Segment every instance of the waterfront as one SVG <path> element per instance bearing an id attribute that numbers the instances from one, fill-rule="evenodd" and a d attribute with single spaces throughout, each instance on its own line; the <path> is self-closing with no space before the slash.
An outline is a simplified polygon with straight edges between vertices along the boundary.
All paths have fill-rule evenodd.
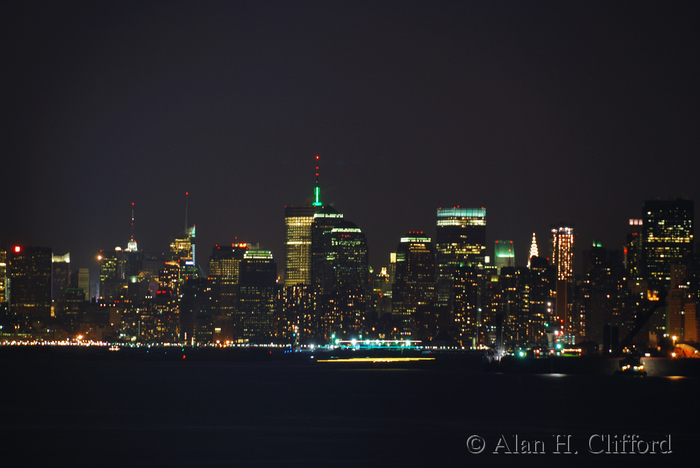
<path id="1" fill-rule="evenodd" d="M 229 361 L 66 359 L 25 359 L 4 357 L 0 362 L 2 381 L 0 396 L 2 459 L 9 462 L 6 466 L 32 466 L 69 461 L 79 466 L 336 466 L 550 466 L 554 461 L 568 466 L 617 465 L 631 455 L 638 466 L 694 461 L 693 443 L 698 434 L 692 423 L 698 412 L 698 377 L 626 379 L 607 375 L 576 375 L 486 372 L 461 360 L 353 366 L 317 363 L 310 359 L 281 359 L 251 362 Z M 649 440 L 672 436 L 672 454 L 594 455 L 587 452 L 587 440 L 596 434 L 615 436 L 635 433 Z M 536 455 L 492 453 L 501 435 L 512 441 L 515 434 L 522 439 L 545 441 L 545 453 Z M 569 436 L 576 454 L 555 456 L 555 435 Z M 487 450 L 479 454 L 470 453 L 465 441 L 473 434 L 484 438 Z"/>

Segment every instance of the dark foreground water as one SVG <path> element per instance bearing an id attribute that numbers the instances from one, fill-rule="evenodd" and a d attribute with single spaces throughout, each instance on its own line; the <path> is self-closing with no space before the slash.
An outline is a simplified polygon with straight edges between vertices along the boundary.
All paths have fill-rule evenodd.
<path id="1" fill-rule="evenodd" d="M 452 365 L 392 365 L 355 367 L 293 361 L 252 363 L 230 362 L 168 362 L 83 360 L 5 359 L 0 360 L 0 466 L 138 466 L 539 466 L 698 466 L 699 444 L 700 388 L 697 378 L 624 378 L 596 375 L 553 375 L 494 373 Z M 621 439 L 634 435 L 650 444 L 670 438 L 672 454 L 593 454 L 589 451 L 607 450 L 606 440 Z M 513 453 L 529 449 L 540 454 Z M 632 451 L 619 443 L 617 451 Z M 657 452 L 669 447 L 656 445 Z"/>

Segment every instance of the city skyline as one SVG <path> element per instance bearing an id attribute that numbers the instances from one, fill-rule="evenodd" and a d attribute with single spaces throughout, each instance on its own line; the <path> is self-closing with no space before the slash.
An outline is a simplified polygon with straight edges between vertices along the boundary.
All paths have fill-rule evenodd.
<path id="1" fill-rule="evenodd" d="M 205 257 L 214 245 L 249 241 L 272 251 L 280 267 L 283 260 L 283 207 L 313 201 L 312 157 L 321 155 L 321 198 L 358 225 L 367 236 L 370 264 L 378 271 L 405 232 L 419 230 L 435 235 L 435 208 L 457 206 L 487 208 L 487 249 L 491 254 L 496 239 L 513 239 L 517 265 L 524 265 L 533 231 L 545 256 L 548 227 L 561 221 L 575 225 L 577 255 L 596 238 L 608 249 L 622 248 L 629 218 L 640 218 L 643 200 L 700 199 L 697 178 L 698 64 L 692 58 L 700 42 L 694 26 L 700 16 L 696 5 L 606 3 L 602 5 L 545 3 L 383 4 L 357 3 L 338 5 L 313 2 L 252 4 L 120 3 L 58 5 L 43 3 L 8 7 L 8 88 L 6 157 L 7 184 L 3 184 L 0 243 L 51 247 L 56 254 L 70 253 L 74 265 L 95 270 L 97 252 L 127 245 L 131 234 L 131 202 L 135 203 L 134 237 L 142 251 L 164 251 L 185 225 L 185 192 L 189 192 L 189 222 L 197 225 L 197 244 Z"/>

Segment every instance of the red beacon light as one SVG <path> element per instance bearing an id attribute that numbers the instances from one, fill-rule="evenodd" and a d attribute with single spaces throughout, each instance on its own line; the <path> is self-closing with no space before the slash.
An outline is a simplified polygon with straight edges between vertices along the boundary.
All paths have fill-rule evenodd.
<path id="1" fill-rule="evenodd" d="M 16 253 L 20 253 L 21 251 L 21 247 L 19 246 L 15 246 L 14 248 L 14 252 Z"/>

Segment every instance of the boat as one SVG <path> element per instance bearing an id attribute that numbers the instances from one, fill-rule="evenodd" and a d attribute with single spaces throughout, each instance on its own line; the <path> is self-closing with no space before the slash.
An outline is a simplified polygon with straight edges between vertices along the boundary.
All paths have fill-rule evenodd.
<path id="1" fill-rule="evenodd" d="M 641 360 L 640 356 L 636 355 L 628 355 L 619 361 L 620 370 L 616 371 L 614 375 L 637 376 L 646 376 L 647 373 Z"/>

